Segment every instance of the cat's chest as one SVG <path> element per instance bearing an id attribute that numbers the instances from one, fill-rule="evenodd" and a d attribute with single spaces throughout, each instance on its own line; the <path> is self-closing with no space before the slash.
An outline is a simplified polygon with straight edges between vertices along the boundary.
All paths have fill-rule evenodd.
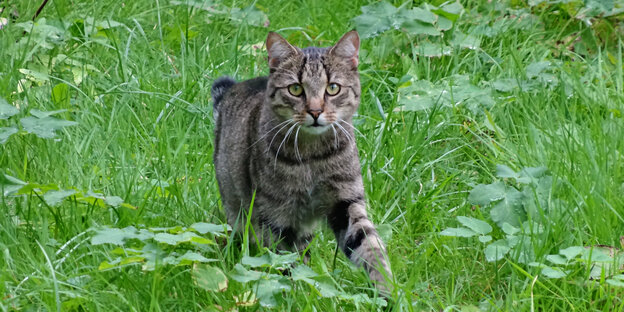
<path id="1" fill-rule="evenodd" d="M 333 200 L 333 192 L 325 182 L 327 174 L 313 170 L 316 168 L 306 168 L 302 166 L 299 171 L 293 171 L 294 176 L 288 184 L 291 189 L 290 198 L 291 209 L 295 210 L 299 218 L 303 219 L 314 218 L 325 214 L 330 205 Z"/>

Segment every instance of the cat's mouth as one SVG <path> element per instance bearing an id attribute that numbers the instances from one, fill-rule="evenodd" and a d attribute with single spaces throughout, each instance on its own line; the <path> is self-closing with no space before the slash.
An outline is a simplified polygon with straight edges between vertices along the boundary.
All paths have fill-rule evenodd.
<path id="1" fill-rule="evenodd" d="M 327 131 L 330 127 L 329 125 L 322 125 L 317 122 L 312 123 L 314 124 L 308 125 L 302 125 L 301 129 L 311 134 L 321 134 Z"/>

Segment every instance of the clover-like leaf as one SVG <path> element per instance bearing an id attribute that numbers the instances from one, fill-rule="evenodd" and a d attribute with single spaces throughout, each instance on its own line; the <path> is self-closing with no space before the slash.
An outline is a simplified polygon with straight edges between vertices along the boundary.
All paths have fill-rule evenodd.
<path id="1" fill-rule="evenodd" d="M 35 117 L 25 117 L 20 120 L 21 124 L 27 132 L 34 134 L 41 138 L 54 138 L 56 135 L 56 131 L 68 126 L 73 126 L 78 124 L 77 122 L 59 119 L 52 117 L 37 118 Z"/>
<path id="2" fill-rule="evenodd" d="M 492 231 L 492 227 L 486 222 L 481 220 L 469 217 L 462 216 L 458 216 L 457 218 L 460 223 L 466 227 L 477 233 L 482 235 L 490 233 Z"/>
<path id="3" fill-rule="evenodd" d="M 4 98 L 0 97 L 0 120 L 4 120 L 19 113 L 19 110 L 14 106 L 9 104 Z"/>
<path id="4" fill-rule="evenodd" d="M 218 268 L 205 264 L 196 263 L 193 267 L 191 272 L 193 279 L 194 283 L 198 286 L 206 290 L 211 291 L 224 292 L 228 287 L 228 280 L 224 273 Z"/>
<path id="5" fill-rule="evenodd" d="M 18 132 L 17 128 L 13 127 L 0 127 L 0 144 L 5 144 L 10 136 Z"/>
<path id="6" fill-rule="evenodd" d="M 462 228 L 448 228 L 439 233 L 443 236 L 460 237 L 471 237 L 479 235 L 471 229 L 460 227 Z"/>
<path id="7" fill-rule="evenodd" d="M 370 38 L 375 36 L 390 29 L 392 29 L 395 22 L 394 16 L 397 12 L 397 8 L 391 4 L 385 1 L 381 1 L 365 6 L 361 8 L 363 14 L 354 18 L 353 21 L 359 34 L 363 38 Z"/>
<path id="8" fill-rule="evenodd" d="M 504 223 L 509 223 L 510 225 L 517 226 L 521 225 L 526 218 L 526 213 L 523 207 L 524 194 L 512 187 L 509 187 L 505 192 L 502 200 L 495 204 L 490 211 L 490 215 L 493 221 L 502 227 Z"/>
<path id="9" fill-rule="evenodd" d="M 73 195 L 77 193 L 77 190 L 73 190 L 69 189 L 71 190 L 53 190 L 46 192 L 43 196 L 45 202 L 50 206 L 56 206 L 62 201 L 66 198 Z"/>
<path id="10" fill-rule="evenodd" d="M 547 277 L 548 278 L 555 279 L 562 278 L 566 276 L 567 276 L 567 272 L 558 267 L 552 267 L 546 266 L 542 268 L 541 274 Z"/>
<path id="11" fill-rule="evenodd" d="M 491 244 L 486 247 L 484 252 L 485 252 L 486 259 L 488 262 L 492 262 L 500 260 L 511 250 L 506 240 L 499 240 Z"/>
<path id="12" fill-rule="evenodd" d="M 476 205 L 484 206 L 490 204 L 491 202 L 500 200 L 504 198 L 506 193 L 506 188 L 504 182 L 495 182 L 495 183 L 484 185 L 486 184 L 479 184 L 471 191 L 469 195 L 468 200 L 471 204 Z"/>

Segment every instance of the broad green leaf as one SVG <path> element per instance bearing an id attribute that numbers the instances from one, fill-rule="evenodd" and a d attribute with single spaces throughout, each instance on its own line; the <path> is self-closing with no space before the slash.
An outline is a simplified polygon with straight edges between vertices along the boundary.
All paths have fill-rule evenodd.
<path id="1" fill-rule="evenodd" d="M 335 297 L 344 294 L 344 292 L 338 290 L 331 284 L 326 282 L 320 281 L 316 281 L 318 282 L 315 282 L 314 286 L 320 293 L 322 297 L 327 298 Z"/>
<path id="2" fill-rule="evenodd" d="M 539 61 L 541 62 L 537 62 L 529 64 L 526 68 L 526 76 L 529 80 L 536 77 L 548 68 L 550 67 L 551 63 L 550 61 Z"/>
<path id="3" fill-rule="evenodd" d="M 106 196 L 104 200 L 106 204 L 107 204 L 114 207 L 118 207 L 123 203 L 123 199 L 117 196 Z"/>
<path id="4" fill-rule="evenodd" d="M 14 127 L 0 127 L 0 144 L 5 144 L 10 136 L 18 132 L 18 130 Z"/>
<path id="5" fill-rule="evenodd" d="M 53 190 L 46 192 L 43 196 L 45 202 L 50 206 L 56 206 L 62 201 L 66 198 L 73 195 L 77 193 L 77 191 L 75 190 L 69 189 L 71 190 Z"/>
<path id="6" fill-rule="evenodd" d="M 193 263 L 201 262 L 203 263 L 208 262 L 212 262 L 217 261 L 213 259 L 209 259 L 200 254 L 196 252 L 193 252 L 189 250 L 183 255 L 177 258 L 178 265 L 187 265 Z"/>
<path id="7" fill-rule="evenodd" d="M 581 256 L 581 259 L 586 261 L 593 262 L 612 262 L 614 258 L 610 255 L 611 251 L 606 248 L 598 247 L 591 246 L 593 247 L 586 247 Z"/>
<path id="8" fill-rule="evenodd" d="M 22 68 L 18 70 L 18 71 L 25 75 L 27 79 L 32 81 L 40 85 L 49 81 L 49 75 L 45 73 L 38 72 L 33 70 Z M 48 46 L 51 48 L 54 46 Z"/>
<path id="9" fill-rule="evenodd" d="M 506 222 L 504 222 L 501 227 L 504 232 L 508 235 L 514 235 L 519 232 L 520 232 L 520 229 L 514 226 L 513 226 Z"/>
<path id="10" fill-rule="evenodd" d="M 243 9 L 237 8 L 232 8 L 229 15 L 230 19 L 234 25 L 242 25 L 244 24 L 254 26 L 261 26 L 268 27 L 269 23 L 269 20 L 266 14 L 258 9 L 253 4 Z"/>
<path id="11" fill-rule="evenodd" d="M 290 264 L 294 262 L 298 259 L 299 255 L 295 253 L 288 253 L 283 255 L 279 255 L 267 250 L 267 252 L 261 256 L 257 257 L 244 256 L 241 263 L 253 267 L 261 267 L 265 266 L 274 267 L 281 267 Z"/>
<path id="12" fill-rule="evenodd" d="M 448 3 L 442 6 L 437 9 L 433 9 L 432 12 L 436 14 L 444 17 L 448 19 L 453 22 L 457 20 L 463 11 L 464 9 L 462 5 L 457 1 L 458 2 L 454 2 Z"/>
<path id="13" fill-rule="evenodd" d="M 408 20 L 402 24 L 401 28 L 410 34 L 415 35 L 424 35 L 437 36 L 441 35 L 441 32 L 433 26 L 429 24 L 424 23 L 414 20 Z"/>
<path id="14" fill-rule="evenodd" d="M 439 233 L 443 236 L 460 237 L 470 237 L 477 236 L 478 234 L 472 230 L 467 228 L 448 228 Z"/>
<path id="15" fill-rule="evenodd" d="M 190 226 L 190 228 L 196 231 L 201 234 L 211 233 L 215 234 L 218 233 L 222 233 L 231 230 L 231 226 L 224 224 L 217 225 L 217 224 L 206 223 L 202 222 L 198 222 Z"/>
<path id="16" fill-rule="evenodd" d="M 218 268 L 205 264 L 195 264 L 191 273 L 194 281 L 196 285 L 206 290 L 211 291 L 216 291 L 221 292 L 225 291 L 228 287 L 228 280 L 224 273 Z"/>
<path id="17" fill-rule="evenodd" d="M 424 42 L 415 47 L 415 53 L 418 55 L 428 57 L 440 57 L 446 55 L 450 55 L 452 51 L 451 47 L 441 44 L 437 44 L 428 42 Z"/>
<path id="18" fill-rule="evenodd" d="M 70 94 L 69 87 L 68 85 L 64 83 L 60 83 L 55 86 L 52 90 L 52 100 L 58 109 L 59 108 L 69 108 L 70 106 Z"/>
<path id="19" fill-rule="evenodd" d="M 493 221 L 502 227 L 503 223 L 509 223 L 510 225 L 517 226 L 521 225 L 526 218 L 526 214 L 523 207 L 524 194 L 512 187 L 508 187 L 501 201 L 495 204 L 490 211 L 490 215 Z"/>
<path id="20" fill-rule="evenodd" d="M 509 92 L 516 88 L 518 88 L 518 83 L 516 79 L 502 78 L 504 79 L 499 79 L 491 82 L 490 85 L 496 90 L 502 92 Z"/>
<path id="21" fill-rule="evenodd" d="M 232 279 L 240 283 L 247 283 L 251 281 L 255 281 L 261 279 L 263 275 L 263 273 L 256 271 L 252 270 L 248 270 L 243 266 L 239 263 L 237 263 L 234 268 L 233 271 L 228 274 Z"/>
<path id="22" fill-rule="evenodd" d="M 4 98 L 0 97 L 0 120 L 5 120 L 12 116 L 16 115 L 19 111 L 16 107 L 8 103 Z"/>
<path id="23" fill-rule="evenodd" d="M 436 22 L 438 18 L 435 14 L 428 10 L 418 7 L 414 8 L 410 9 L 412 10 L 406 10 L 404 11 L 408 13 L 405 15 L 405 18 L 410 19 L 417 20 L 424 23 L 432 24 Z"/>
<path id="24" fill-rule="evenodd" d="M 554 264 L 559 265 L 566 265 L 567 263 L 567 262 L 566 258 L 565 258 L 560 255 L 547 255 L 546 258 L 549 261 Z"/>
<path id="25" fill-rule="evenodd" d="M 496 176 L 500 178 L 516 178 L 518 175 L 514 170 L 509 167 L 505 165 L 500 164 L 496 166 Z"/>
<path id="26" fill-rule="evenodd" d="M 510 251 L 510 247 L 507 244 L 506 240 L 499 240 L 487 246 L 484 251 L 486 259 L 488 262 L 492 262 L 500 260 Z"/>
<path id="27" fill-rule="evenodd" d="M 67 109 L 62 109 L 50 111 L 41 111 L 37 109 L 32 109 L 31 111 L 30 109 L 30 114 L 38 118 L 43 118 L 51 116 L 57 114 L 65 112 L 67 112 Z"/>
<path id="28" fill-rule="evenodd" d="M 458 216 L 457 218 L 460 223 L 466 227 L 469 228 L 475 232 L 482 235 L 490 233 L 492 231 L 492 227 L 486 222 L 481 220 L 469 217 L 462 216 Z"/>
<path id="29" fill-rule="evenodd" d="M 91 238 L 91 244 L 96 245 L 109 243 L 107 244 L 123 245 L 127 239 L 137 238 L 137 231 L 135 227 L 130 226 L 122 229 L 116 228 L 108 228 L 97 230 L 95 235 Z"/>
<path id="30" fill-rule="evenodd" d="M 557 267 L 552 267 L 546 266 L 542 268 L 541 274 L 547 277 L 548 278 L 555 279 L 562 278 L 566 276 L 567 276 L 567 272 L 563 271 L 561 268 Z"/>
<path id="31" fill-rule="evenodd" d="M 527 184 L 539 179 L 540 178 L 544 177 L 548 169 L 545 167 L 526 167 L 521 170 L 518 174 L 519 174 L 517 181 L 520 183 Z"/>
<path id="32" fill-rule="evenodd" d="M 274 279 L 263 279 L 259 281 L 256 291 L 256 295 L 259 300 L 260 304 L 265 307 L 273 307 L 277 305 L 277 301 L 275 299 L 275 295 L 284 291 L 290 291 L 291 287 L 284 278 Z"/>
<path id="33" fill-rule="evenodd" d="M 364 6 L 361 9 L 363 14 L 354 18 L 353 21 L 359 34 L 363 38 L 370 38 L 378 35 L 392 28 L 395 21 L 394 16 L 398 9 L 386 1 L 381 1 L 370 5 Z"/>
<path id="34" fill-rule="evenodd" d="M 453 35 L 453 39 L 450 41 L 451 45 L 455 46 L 459 46 L 461 48 L 465 48 L 469 49 L 474 50 L 478 49 L 480 46 L 480 39 L 476 37 L 469 34 L 465 34 L 461 32 L 456 30 Z"/>
<path id="35" fill-rule="evenodd" d="M 620 280 L 612 279 L 607 279 L 606 282 L 607 283 L 613 286 L 620 287 L 624 287 L 624 281 Z"/>
<path id="36" fill-rule="evenodd" d="M 31 117 L 25 117 L 20 120 L 21 124 L 27 132 L 34 134 L 41 138 L 54 138 L 56 134 L 56 131 L 68 126 L 78 125 L 78 123 L 73 121 L 63 120 L 52 117 L 39 118 Z"/>
<path id="37" fill-rule="evenodd" d="M 313 285 L 317 282 L 311 279 L 312 278 L 317 276 L 317 275 L 314 271 L 307 266 L 300 264 L 295 267 L 295 268 L 291 270 L 291 276 L 294 281 L 303 281 L 311 285 Z"/>
<path id="38" fill-rule="evenodd" d="M 439 16 L 436 22 L 437 29 L 444 31 L 451 29 L 453 25 L 453 21 L 450 20 L 442 16 Z"/>
<path id="39" fill-rule="evenodd" d="M 483 243 L 486 243 L 491 241 L 492 240 L 492 236 L 488 235 L 482 235 L 478 237 L 479 241 Z"/>
<path id="40" fill-rule="evenodd" d="M 559 251 L 560 254 L 566 256 L 567 260 L 571 260 L 573 259 L 582 253 L 585 249 L 584 247 L 580 246 L 573 246 L 566 248 Z"/>
<path id="41" fill-rule="evenodd" d="M 496 182 L 489 185 L 481 184 L 477 185 L 470 193 L 468 199 L 469 202 L 474 205 L 485 206 L 491 203 L 491 202 L 500 200 L 504 198 L 506 193 L 506 188 L 504 182 Z"/>
<path id="42" fill-rule="evenodd" d="M 185 232 L 178 234 L 162 233 L 158 233 L 154 235 L 154 240 L 158 242 L 163 243 L 170 245 L 177 245 L 182 243 L 191 242 L 195 242 L 201 244 L 212 244 L 213 242 L 205 238 L 201 237 L 196 234 L 192 232 Z"/>

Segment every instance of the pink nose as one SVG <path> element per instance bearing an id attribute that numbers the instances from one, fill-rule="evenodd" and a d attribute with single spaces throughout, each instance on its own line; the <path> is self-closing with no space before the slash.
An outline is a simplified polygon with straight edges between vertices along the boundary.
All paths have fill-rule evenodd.
<path id="1" fill-rule="evenodd" d="M 318 118 L 323 111 L 324 110 L 318 109 L 311 109 L 306 111 L 314 118 L 314 120 L 318 119 Z"/>

